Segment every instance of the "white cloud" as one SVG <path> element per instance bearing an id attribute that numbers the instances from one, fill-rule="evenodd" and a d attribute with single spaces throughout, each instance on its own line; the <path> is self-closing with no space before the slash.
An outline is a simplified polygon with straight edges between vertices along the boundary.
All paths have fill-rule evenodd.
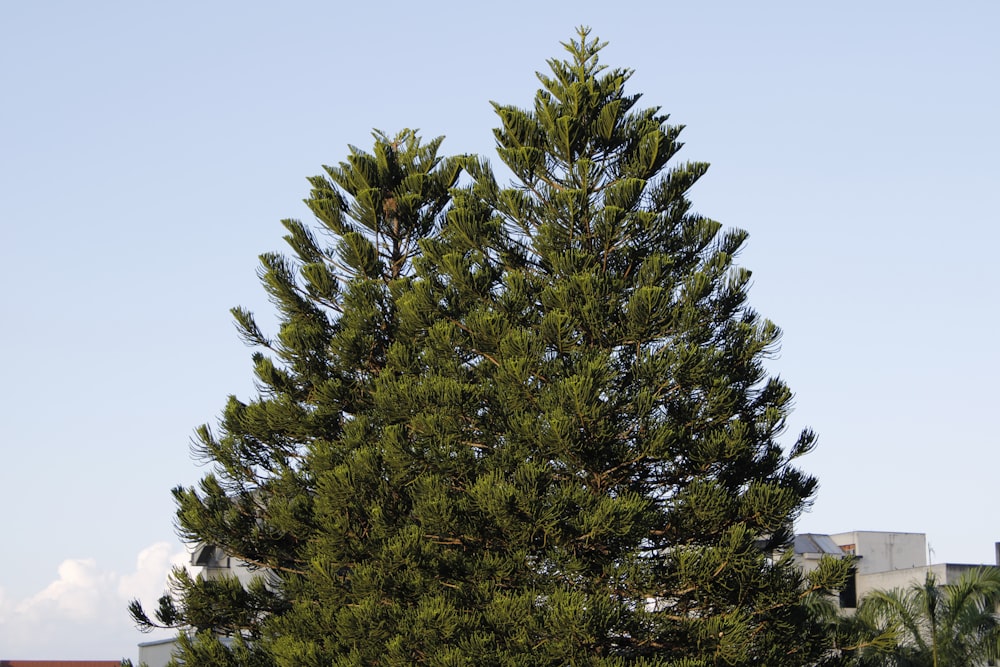
<path id="1" fill-rule="evenodd" d="M 178 545 L 162 541 L 142 549 L 137 557 L 134 571 L 124 574 L 100 568 L 94 559 L 67 559 L 58 566 L 56 578 L 41 590 L 22 599 L 12 599 L 0 588 L 0 645 L 4 652 L 3 658 L 67 659 L 83 657 L 114 659 L 134 654 L 137 643 L 152 638 L 138 633 L 128 617 L 126 606 L 129 600 L 139 598 L 147 608 L 156 606 L 156 600 L 166 591 L 168 574 L 173 566 L 187 564 L 188 554 Z"/>
<path id="2" fill-rule="evenodd" d="M 112 573 L 99 572 L 95 559 L 72 559 L 63 561 L 58 568 L 59 578 L 52 582 L 43 590 L 17 604 L 14 613 L 32 619 L 60 617 L 75 621 L 86 621 L 94 619 L 102 608 L 106 606 L 111 593 L 115 577 Z"/>
<path id="3" fill-rule="evenodd" d="M 129 600 L 136 598 L 141 600 L 147 605 L 154 605 L 156 600 L 166 592 L 168 575 L 174 566 L 187 566 L 189 562 L 189 554 L 185 551 L 177 551 L 175 545 L 165 542 L 158 542 L 141 551 L 137 557 L 136 570 L 119 578 L 118 593 L 121 598 Z"/>

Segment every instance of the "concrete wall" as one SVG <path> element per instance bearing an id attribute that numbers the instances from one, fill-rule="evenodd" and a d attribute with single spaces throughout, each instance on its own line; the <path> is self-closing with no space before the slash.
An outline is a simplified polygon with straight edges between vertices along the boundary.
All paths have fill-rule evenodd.
<path id="1" fill-rule="evenodd" d="M 858 574 L 862 575 L 927 566 L 927 557 L 926 536 L 921 533 L 905 533 L 870 531 L 854 531 L 829 535 L 837 545 L 842 547 L 854 545 L 853 549 L 847 552 L 859 557 L 856 564 Z"/>
<path id="2" fill-rule="evenodd" d="M 266 576 L 266 572 L 258 568 L 252 571 L 245 562 L 235 559 L 227 559 L 225 566 L 212 566 L 203 568 L 201 573 L 204 578 L 209 580 L 227 577 L 236 577 L 245 587 L 249 584 L 251 580 L 258 576 Z"/>
<path id="3" fill-rule="evenodd" d="M 991 567 L 978 565 L 960 564 L 934 564 L 934 565 L 865 574 L 858 574 L 856 579 L 857 593 L 859 600 L 871 591 L 878 590 L 908 589 L 914 585 L 922 585 L 925 581 L 928 572 L 933 573 L 937 585 L 956 584 L 966 571 L 979 567 Z"/>
<path id="4" fill-rule="evenodd" d="M 908 589 L 915 584 L 922 584 L 928 571 L 932 571 L 939 583 L 946 583 L 942 580 L 946 577 L 944 564 L 893 570 L 863 574 L 859 572 L 856 580 L 857 592 L 859 601 L 871 591 L 878 590 Z"/>
<path id="5" fill-rule="evenodd" d="M 165 667 L 173 656 L 173 651 L 176 644 L 176 639 L 167 639 L 158 641 L 141 643 L 138 646 L 139 650 L 138 661 L 140 665 L 144 663 L 149 667 Z"/>
<path id="6" fill-rule="evenodd" d="M 167 639 L 151 642 L 141 643 L 138 645 L 139 651 L 138 661 L 141 666 L 144 662 L 147 667 L 165 667 L 173 657 L 173 653 L 177 643 L 176 639 Z M 232 642 L 232 638 L 220 637 L 220 641 L 227 646 L 231 646 Z"/>

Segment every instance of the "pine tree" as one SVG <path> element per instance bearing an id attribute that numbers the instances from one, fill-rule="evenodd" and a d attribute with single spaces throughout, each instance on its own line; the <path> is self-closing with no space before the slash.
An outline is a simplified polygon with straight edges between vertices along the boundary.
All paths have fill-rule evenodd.
<path id="1" fill-rule="evenodd" d="M 762 363 L 778 344 L 779 330 L 745 304 L 750 272 L 732 264 L 747 235 L 692 213 L 686 193 L 708 167 L 702 163 L 669 164 L 680 147 L 679 132 L 657 108 L 637 108 L 639 96 L 624 92 L 630 71 L 604 68 L 598 61 L 603 45 L 584 30 L 567 46 L 569 60 L 552 60 L 530 111 L 499 104 L 498 155 L 515 177 L 511 187 L 500 187 L 486 162 L 466 163 L 475 182 L 457 198 L 440 237 L 426 240 L 413 289 L 401 301 L 401 338 L 380 387 L 403 442 L 395 447 L 414 453 L 428 497 L 412 521 L 476 565 L 453 576 L 450 587 L 485 591 L 474 625 L 487 634 L 495 664 L 733 664 L 805 664 L 816 654 L 819 632 L 803 603 L 803 580 L 788 556 L 776 557 L 789 543 L 791 525 L 814 493 L 816 482 L 790 463 L 813 447 L 814 433 L 804 431 L 786 456 L 777 440 L 784 428 L 792 393 L 778 378 L 768 377 Z M 817 591 L 834 586 L 844 570 L 830 565 L 809 583 Z"/>
<path id="2" fill-rule="evenodd" d="M 178 575 L 181 605 L 166 604 L 160 620 L 246 637 L 246 654 L 281 665 L 807 665 L 823 651 L 822 627 L 809 610 L 812 599 L 835 587 L 847 569 L 829 564 L 804 580 L 786 552 L 794 520 L 808 504 L 817 483 L 791 463 L 814 446 L 814 434 L 805 430 L 786 454 L 780 443 L 792 392 L 763 366 L 779 342 L 779 329 L 746 305 L 750 273 L 733 262 L 747 235 L 694 213 L 686 194 L 708 167 L 703 163 L 674 163 L 681 128 L 625 90 L 631 71 L 601 66 L 602 44 L 582 28 L 564 60 L 552 59 L 530 110 L 498 104 L 497 151 L 514 180 L 503 187 L 485 159 L 437 160 L 437 142 L 421 148 L 410 134 L 400 144 L 379 136 L 373 156 L 354 149 L 348 162 L 313 182 L 312 211 L 339 240 L 336 252 L 323 250 L 303 225 L 286 221 L 297 264 L 266 254 L 262 277 L 283 318 L 278 341 L 267 340 L 246 311 L 234 311 L 245 339 L 272 352 L 254 356 L 262 396 L 250 405 L 231 399 L 218 438 L 203 428 L 199 447 L 220 469 L 196 490 L 175 489 L 183 537 L 217 545 L 268 573 L 255 587 L 217 590 Z M 459 164 L 470 178 L 455 188 Z"/>
<path id="3" fill-rule="evenodd" d="M 216 548 L 256 570 L 259 575 L 246 587 L 234 578 L 217 580 L 191 576 L 183 569 L 174 570 L 171 595 L 162 597 L 153 622 L 136 601 L 129 609 L 140 628 L 175 627 L 197 635 L 182 642 L 181 658 L 188 664 L 229 664 L 236 658 L 219 643 L 218 636 L 235 638 L 243 656 L 236 664 L 273 664 L 267 646 L 267 625 L 291 609 L 290 591 L 310 570 L 306 548 L 314 536 L 317 463 L 346 454 L 336 448 L 357 417 L 369 411 L 372 386 L 395 334 L 394 290 L 407 278 L 420 239 L 436 230 L 459 174 L 459 160 L 437 156 L 443 137 L 425 144 L 409 129 L 391 138 L 377 131 L 372 154 L 352 146 L 347 160 L 310 179 L 312 190 L 305 202 L 320 223 L 321 237 L 297 220 L 283 220 L 294 259 L 275 253 L 261 255 L 260 279 L 280 317 L 280 329 L 276 338 L 265 337 L 251 313 L 241 307 L 232 310 L 241 338 L 259 350 L 252 355 L 259 397 L 247 404 L 231 396 L 222 415 L 218 437 L 208 425 L 198 428 L 194 450 L 215 469 L 194 489 L 174 488 L 180 536 L 188 541 Z M 332 237 L 334 245 L 323 245 L 324 236 Z M 225 663 L 210 656 L 229 655 Z"/>

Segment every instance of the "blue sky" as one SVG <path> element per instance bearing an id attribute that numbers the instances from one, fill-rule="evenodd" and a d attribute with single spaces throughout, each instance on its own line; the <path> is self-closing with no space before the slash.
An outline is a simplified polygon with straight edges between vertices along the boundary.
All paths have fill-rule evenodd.
<path id="1" fill-rule="evenodd" d="M 308 218 L 306 177 L 344 158 L 348 144 L 369 147 L 371 129 L 419 128 L 425 137 L 446 135 L 445 152 L 491 154 L 495 121 L 489 101 L 528 105 L 537 86 L 534 75 L 582 23 L 609 42 L 603 62 L 636 69 L 630 88 L 686 126 L 681 159 L 713 163 L 691 195 L 697 211 L 751 234 L 741 262 L 755 273 L 750 303 L 785 330 L 782 353 L 772 364 L 798 395 L 788 439 L 807 424 L 820 432 L 820 448 L 801 463 L 822 482 L 813 510 L 800 521 L 800 531 L 895 530 L 927 532 L 936 561 L 991 562 L 1000 527 L 996 514 L 998 330 L 996 261 L 1000 140 L 1000 7 L 992 2 L 684 3 L 508 2 L 494 8 L 459 2 L 361 3 L 346 9 L 322 2 L 39 2 L 0 8 L 0 349 L 5 350 L 0 406 L 0 535 L 0 658 L 115 658 L 135 655 L 135 644 L 148 638 L 132 630 L 123 607 L 130 596 L 156 597 L 170 562 L 184 559 L 172 529 L 171 486 L 194 483 L 205 472 L 188 455 L 192 429 L 216 418 L 230 392 L 248 398 L 252 390 L 249 354 L 235 335 L 227 309 L 245 304 L 267 323 L 271 312 L 255 277 L 258 253 L 282 248 L 280 218 Z"/>

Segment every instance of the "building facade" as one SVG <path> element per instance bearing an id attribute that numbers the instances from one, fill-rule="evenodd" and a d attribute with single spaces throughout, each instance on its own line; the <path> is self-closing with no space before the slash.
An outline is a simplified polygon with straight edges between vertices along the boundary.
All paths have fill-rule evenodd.
<path id="1" fill-rule="evenodd" d="M 840 607 L 852 610 L 871 591 L 904 588 L 923 582 L 928 572 L 933 574 L 937 583 L 943 585 L 956 583 L 964 572 L 974 568 L 992 566 L 988 564 L 930 563 L 926 535 L 922 533 L 875 531 L 853 531 L 833 534 L 797 534 L 794 542 L 795 558 L 805 572 L 814 569 L 823 556 L 842 557 L 851 556 L 855 557 L 854 576 L 848 587 L 840 595 Z M 993 566 L 1000 567 L 1000 543 L 996 543 L 997 560 Z"/>

